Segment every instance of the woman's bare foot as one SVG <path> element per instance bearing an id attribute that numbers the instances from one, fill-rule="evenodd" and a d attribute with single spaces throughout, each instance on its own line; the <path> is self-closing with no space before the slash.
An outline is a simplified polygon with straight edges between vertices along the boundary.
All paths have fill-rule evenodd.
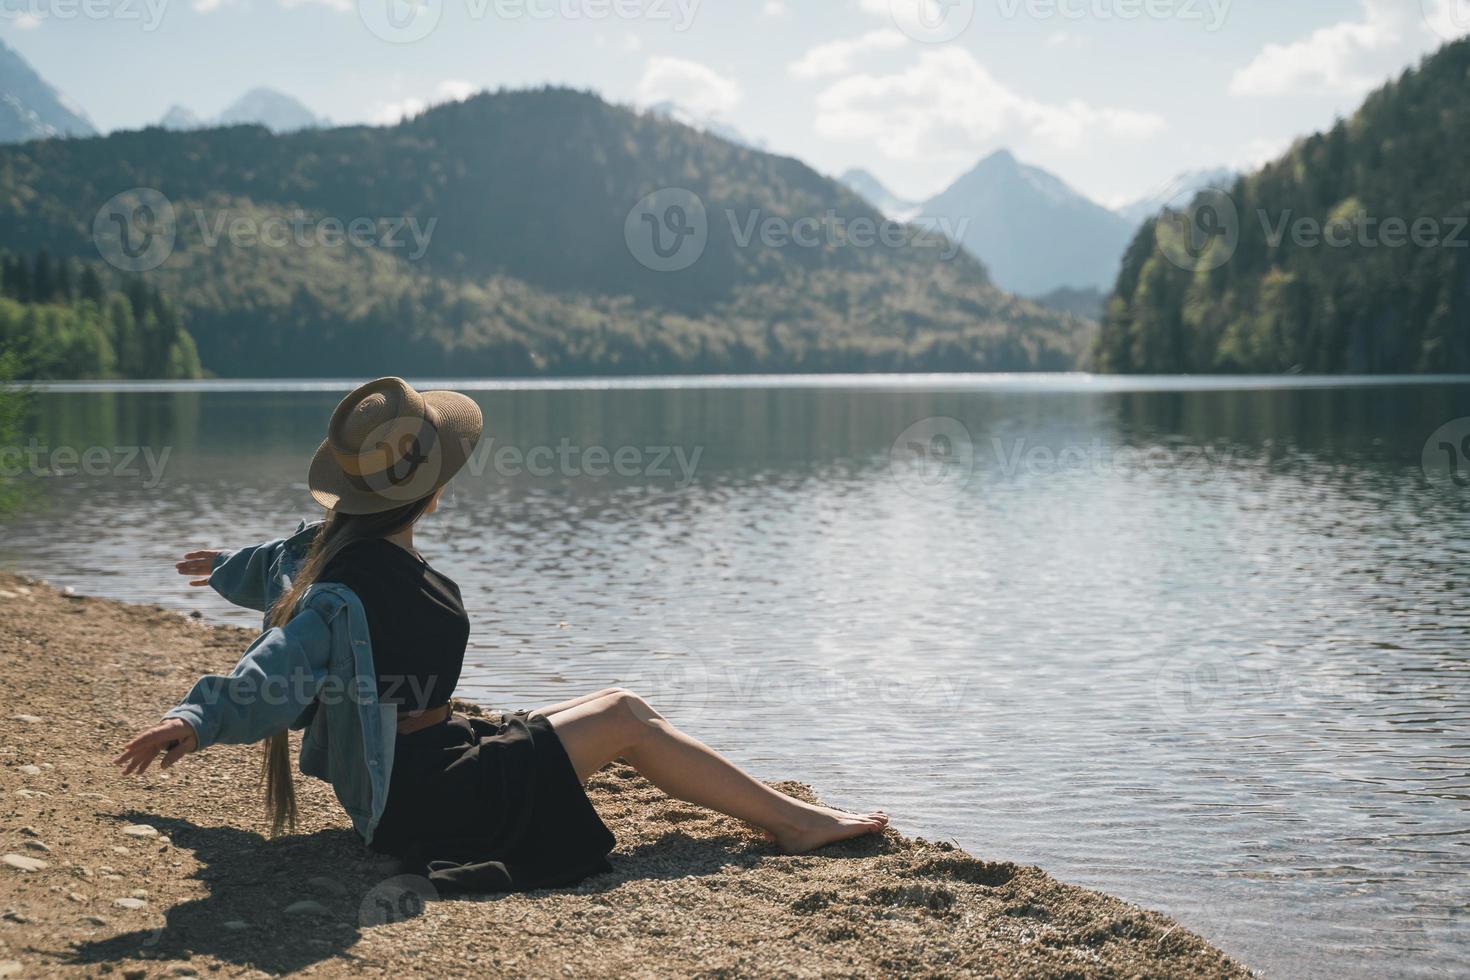
<path id="1" fill-rule="evenodd" d="M 881 831 L 888 824 L 888 815 L 881 810 L 866 814 L 854 814 L 830 808 L 804 804 L 801 814 L 794 825 L 770 832 L 776 844 L 786 854 L 798 854 L 813 850 L 830 843 Z"/>

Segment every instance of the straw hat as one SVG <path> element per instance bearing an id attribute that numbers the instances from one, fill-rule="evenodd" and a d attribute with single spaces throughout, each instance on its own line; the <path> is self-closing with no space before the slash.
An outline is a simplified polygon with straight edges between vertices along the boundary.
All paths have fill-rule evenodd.
<path id="1" fill-rule="evenodd" d="M 339 513 L 359 515 L 384 512 L 426 497 L 447 483 L 464 464 L 482 434 L 483 418 L 479 406 L 467 396 L 449 390 L 418 392 L 399 377 L 385 377 L 361 385 L 340 402 L 330 418 L 327 437 L 315 453 L 307 480 L 312 496 L 325 507 Z"/>

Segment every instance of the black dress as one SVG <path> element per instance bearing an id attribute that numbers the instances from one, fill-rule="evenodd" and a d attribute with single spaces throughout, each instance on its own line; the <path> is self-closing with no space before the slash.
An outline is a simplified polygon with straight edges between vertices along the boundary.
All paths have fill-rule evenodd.
<path id="1" fill-rule="evenodd" d="M 610 868 L 605 858 L 616 842 L 593 808 L 553 728 L 545 719 L 518 712 L 496 721 L 455 715 L 445 722 L 397 738 L 387 804 L 371 843 L 375 849 L 402 857 L 443 892 L 522 890 L 569 885 Z M 400 712 L 427 710 L 447 704 L 458 681 L 470 627 L 457 586 L 414 554 L 384 539 L 367 539 L 345 546 L 327 565 L 319 579 L 349 586 L 362 602 L 367 618 L 381 703 L 398 703 Z"/>

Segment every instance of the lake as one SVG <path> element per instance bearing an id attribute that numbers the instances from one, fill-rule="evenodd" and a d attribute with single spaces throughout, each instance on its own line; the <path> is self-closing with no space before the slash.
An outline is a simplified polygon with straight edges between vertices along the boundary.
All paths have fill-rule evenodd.
<path id="1" fill-rule="evenodd" d="M 901 832 L 956 841 L 980 857 L 1038 864 L 1059 877 L 1163 910 L 1271 976 L 1464 976 L 1470 960 L 1470 486 L 1470 379 L 1111 379 L 1047 376 L 679 379 L 606 382 L 433 382 L 472 393 L 486 413 L 487 440 L 419 538 L 422 552 L 460 583 L 475 626 L 460 695 L 498 706 L 530 707 L 614 684 L 636 688 L 678 723 L 765 778 L 801 778 L 835 804 L 888 808 Z M 0 563 L 88 593 L 161 604 L 248 626 L 258 618 L 178 579 L 170 563 L 189 548 L 251 544 L 316 515 L 304 484 L 307 462 L 348 382 L 55 385 L 37 394 L 41 431 L 23 466 L 36 493 L 30 511 L 5 525 Z"/>

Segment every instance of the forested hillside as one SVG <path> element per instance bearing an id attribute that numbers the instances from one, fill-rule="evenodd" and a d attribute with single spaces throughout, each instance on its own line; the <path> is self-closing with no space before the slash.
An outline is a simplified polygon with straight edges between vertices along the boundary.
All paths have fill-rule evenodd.
<path id="1" fill-rule="evenodd" d="M 201 369 L 194 343 L 172 303 L 136 275 L 111 285 L 95 268 L 79 266 L 71 260 L 55 262 L 44 251 L 30 257 L 0 254 L 0 352 L 7 360 L 0 380 L 147 378 L 182 379 L 200 377 Z"/>
<path id="2" fill-rule="evenodd" d="M 141 274 L 179 307 L 207 370 L 229 376 L 397 373 L 502 375 L 720 371 L 972 370 L 1066 369 L 1075 366 L 1091 339 L 1082 320 L 1006 295 L 990 283 L 981 264 L 941 241 L 857 244 L 853 226 L 883 219 L 856 195 L 797 161 L 741 147 L 651 114 L 640 115 L 579 91 L 549 89 L 483 95 L 436 108 L 392 128 L 354 127 L 276 135 L 253 125 L 178 133 L 155 128 L 84 140 L 51 140 L 0 149 L 0 247 L 98 262 L 92 224 L 104 202 L 132 188 L 149 188 L 166 197 L 176 216 L 176 241 L 166 260 Z M 630 212 L 646 194 L 671 186 L 693 192 L 707 211 L 708 242 L 698 260 L 678 271 L 657 272 L 637 260 L 624 233 Z M 370 245 L 254 241 L 229 229 L 367 221 L 379 237 Z M 762 237 L 771 218 L 789 229 L 799 218 L 819 222 L 816 247 Z M 393 243 L 380 239 L 397 224 Z"/>
<path id="3" fill-rule="evenodd" d="M 1158 245 L 1153 225 L 1144 227 L 1129 250 L 1105 316 L 1096 351 L 1097 369 L 1115 372 L 1470 372 L 1470 171 L 1463 162 L 1470 145 L 1470 40 L 1445 47 L 1399 80 L 1374 93 L 1352 118 L 1296 144 L 1284 158 L 1237 182 L 1228 197 L 1240 227 L 1237 245 L 1212 207 L 1201 254 Z M 1166 245 L 1177 229 L 1166 219 Z"/>

